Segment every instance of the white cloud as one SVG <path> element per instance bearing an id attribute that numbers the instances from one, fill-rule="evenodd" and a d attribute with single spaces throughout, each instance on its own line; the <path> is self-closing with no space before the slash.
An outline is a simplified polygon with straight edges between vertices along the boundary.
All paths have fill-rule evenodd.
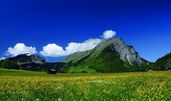
<path id="1" fill-rule="evenodd" d="M 65 47 L 65 51 L 64 48 L 53 43 L 54 44 L 48 44 L 42 48 L 44 49 L 39 53 L 44 56 L 55 57 L 66 56 L 72 54 L 76 52 L 79 52 L 88 50 L 92 49 L 98 45 L 102 40 L 103 39 L 99 39 L 97 38 L 95 39 L 89 39 L 81 43 L 72 42 L 68 43 L 68 45 L 69 46 Z"/>
<path id="2" fill-rule="evenodd" d="M 65 50 L 68 55 L 73 53 L 78 52 L 89 50 L 94 48 L 103 40 L 98 38 L 94 39 L 91 38 L 81 43 L 72 42 L 68 44 L 68 45 L 65 49 Z"/>
<path id="3" fill-rule="evenodd" d="M 18 43 L 13 47 L 9 47 L 7 51 L 7 53 L 11 55 L 12 56 L 16 56 L 22 54 L 31 54 L 29 55 L 37 53 L 36 48 L 31 46 L 27 47 L 29 46 L 27 46 L 23 43 Z"/>
<path id="4" fill-rule="evenodd" d="M 1 57 L 0 60 L 2 60 L 7 59 L 5 57 Z"/>
<path id="5" fill-rule="evenodd" d="M 103 37 L 105 39 L 109 39 L 114 37 L 115 35 L 116 37 L 116 32 L 112 30 L 108 30 L 104 31 L 102 38 Z"/>
<path id="6" fill-rule="evenodd" d="M 48 44 L 42 48 L 44 49 L 39 53 L 42 54 L 44 56 L 54 57 L 58 57 L 66 55 L 65 54 L 65 53 L 64 49 L 60 46 L 59 46 L 54 43 L 50 43 L 52 44 Z"/>

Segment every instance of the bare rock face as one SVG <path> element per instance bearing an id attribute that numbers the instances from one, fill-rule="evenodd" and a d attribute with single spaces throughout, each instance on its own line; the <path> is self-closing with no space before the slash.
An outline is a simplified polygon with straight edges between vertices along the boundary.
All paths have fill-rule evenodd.
<path id="1" fill-rule="evenodd" d="M 129 62 L 130 64 L 137 63 L 139 65 L 143 65 L 145 61 L 143 60 L 135 50 L 133 47 L 134 46 L 130 46 L 126 45 L 122 39 L 116 39 L 118 40 L 113 40 L 112 44 L 110 46 L 111 49 L 117 51 L 117 52 L 120 56 L 120 58 L 121 60 Z"/>

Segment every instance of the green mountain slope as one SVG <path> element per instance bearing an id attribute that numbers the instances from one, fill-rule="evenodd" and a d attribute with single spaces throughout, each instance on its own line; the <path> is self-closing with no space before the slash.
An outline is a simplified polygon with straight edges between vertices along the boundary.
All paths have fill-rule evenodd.
<path id="1" fill-rule="evenodd" d="M 71 62 L 72 63 L 76 63 L 86 57 L 90 54 L 92 50 L 87 50 L 89 51 L 79 52 L 75 53 L 68 56 L 67 55 L 67 59 L 66 57 L 64 61 L 66 63 Z"/>
<path id="2" fill-rule="evenodd" d="M 134 71 L 145 70 L 145 65 L 149 64 L 148 63 L 147 61 L 141 58 L 138 54 L 133 48 L 132 46 L 129 46 L 124 43 L 122 39 L 118 38 L 114 38 L 116 39 L 106 40 L 102 41 L 100 44 L 93 49 L 87 52 L 76 53 L 69 56 L 64 60 L 66 60 L 75 61 L 71 63 L 73 63 L 73 66 L 86 67 L 90 67 L 88 68 L 94 69 L 98 72 L 117 72 Z M 76 58 L 76 57 L 78 57 L 80 58 Z M 81 57 L 79 57 L 80 55 Z M 85 55 L 82 55 L 83 54 Z"/>

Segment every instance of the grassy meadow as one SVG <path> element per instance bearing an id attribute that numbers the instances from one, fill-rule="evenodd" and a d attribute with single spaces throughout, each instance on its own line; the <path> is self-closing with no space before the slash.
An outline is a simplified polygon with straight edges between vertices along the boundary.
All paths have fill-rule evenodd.
<path id="1" fill-rule="evenodd" d="M 171 101 L 171 71 L 151 72 L 147 72 L 125 73 L 119 73 L 99 74 L 58 74 L 54 75 L 45 73 L 31 72 L 26 71 L 6 70 L 0 70 L 0 101 Z"/>

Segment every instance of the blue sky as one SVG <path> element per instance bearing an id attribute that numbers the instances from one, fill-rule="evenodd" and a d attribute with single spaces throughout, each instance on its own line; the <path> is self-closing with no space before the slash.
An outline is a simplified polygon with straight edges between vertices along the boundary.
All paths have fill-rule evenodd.
<path id="1" fill-rule="evenodd" d="M 68 43 L 73 42 L 81 43 L 91 38 L 100 38 L 104 31 L 108 30 L 112 30 L 118 33 L 115 37 L 119 37 L 123 39 L 127 44 L 133 45 L 142 57 L 150 61 L 154 61 L 158 58 L 166 54 L 171 51 L 171 1 L 169 0 L 0 0 L 0 35 L 1 33 L 0 42 L 0 56 L 4 57 L 9 47 L 14 47 L 18 43 L 23 43 L 27 46 L 35 47 L 37 52 L 42 51 L 42 48 L 48 44 L 53 43 L 56 45 L 64 48 L 68 46 Z M 50 61 L 57 61 L 61 60 L 61 57 L 45 57 Z"/>

